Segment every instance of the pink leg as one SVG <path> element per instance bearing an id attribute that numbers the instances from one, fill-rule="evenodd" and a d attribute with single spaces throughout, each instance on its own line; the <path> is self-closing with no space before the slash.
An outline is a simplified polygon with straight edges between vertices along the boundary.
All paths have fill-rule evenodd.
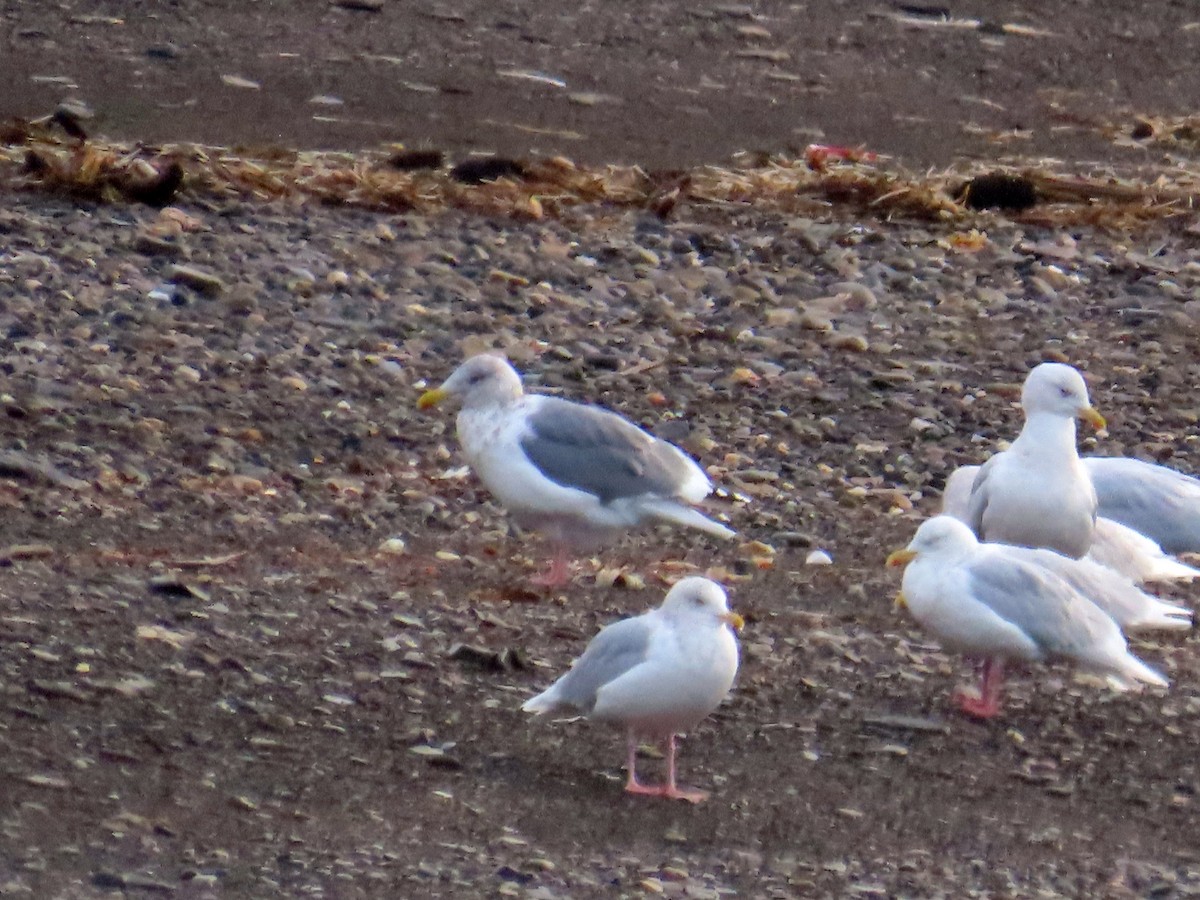
<path id="1" fill-rule="evenodd" d="M 678 788 L 676 781 L 676 736 L 672 733 L 668 739 L 668 779 L 665 796 L 674 799 L 683 799 L 693 803 L 698 803 L 708 798 L 708 792 L 696 789 Z"/>
<path id="2" fill-rule="evenodd" d="M 979 695 L 975 696 L 964 691 L 956 691 L 955 698 L 961 710 L 971 716 L 984 719 L 996 717 L 1000 710 L 1000 699 L 1003 682 L 1003 660 L 988 657 L 982 662 Z"/>
<path id="3" fill-rule="evenodd" d="M 627 781 L 625 790 L 630 793 L 643 795 L 664 797 L 670 799 L 683 799 L 693 803 L 699 803 L 709 797 L 708 792 L 679 788 L 676 783 L 675 756 L 675 738 L 673 734 L 668 738 L 667 748 L 668 779 L 666 785 L 645 785 L 637 780 L 635 768 L 636 764 L 637 738 L 631 731 L 628 737 Z"/>
<path id="4" fill-rule="evenodd" d="M 556 543 L 554 553 L 548 569 L 531 580 L 534 585 L 542 587 L 559 587 L 567 583 L 569 579 L 569 561 L 566 546 L 560 543 Z"/>
<path id="5" fill-rule="evenodd" d="M 625 790 L 630 793 L 639 794 L 658 795 L 661 790 L 652 786 L 647 786 L 638 781 L 636 774 L 636 759 L 638 744 L 636 735 L 631 730 L 627 737 L 627 780 Z"/>

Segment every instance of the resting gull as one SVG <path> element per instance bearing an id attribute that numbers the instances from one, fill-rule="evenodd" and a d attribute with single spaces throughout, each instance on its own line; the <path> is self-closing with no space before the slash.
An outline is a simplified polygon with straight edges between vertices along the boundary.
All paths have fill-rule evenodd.
<path id="1" fill-rule="evenodd" d="M 570 670 L 545 691 L 524 703 L 523 710 L 540 714 L 568 712 L 585 714 L 592 719 L 625 727 L 628 739 L 627 792 L 700 802 L 708 796 L 705 792 L 678 787 L 676 780 L 676 734 L 688 730 L 710 714 L 729 694 L 738 666 L 738 648 L 734 632 L 743 626 L 742 617 L 728 609 L 726 594 L 719 584 L 702 577 L 687 577 L 675 584 L 657 609 L 608 625 L 597 634 Z M 653 786 L 639 782 L 636 775 L 636 752 L 639 738 L 666 742 L 667 778 L 665 785 Z"/>
<path id="2" fill-rule="evenodd" d="M 653 519 L 691 527 L 722 538 L 733 538 L 736 532 L 690 508 L 711 493 L 712 485 L 703 470 L 677 447 L 654 437 L 614 412 L 549 396 L 524 393 L 519 374 L 500 356 L 482 353 L 463 362 L 439 388 L 426 391 L 417 403 L 424 410 L 453 395 L 462 399 L 456 427 L 465 457 L 480 480 L 522 526 L 543 532 L 554 545 L 554 558 L 548 571 L 537 582 L 549 586 L 561 585 L 568 579 L 568 552 L 596 545 L 613 533 Z"/>
<path id="3" fill-rule="evenodd" d="M 1087 457 L 1083 461 L 1098 495 L 1100 514 L 1119 522 L 1157 542 L 1168 553 L 1200 552 L 1200 480 L 1166 467 L 1130 458 Z"/>
<path id="4" fill-rule="evenodd" d="M 1200 575 L 1200 571 L 1166 554 L 1161 547 L 1150 538 L 1112 519 L 1099 515 L 1096 520 L 1092 543 L 1084 559 L 1113 570 L 1136 584 L 1180 580 L 1192 580 Z M 971 487 L 979 470 L 979 466 L 964 466 L 955 470 L 947 480 L 942 499 L 942 512 L 966 522 Z M 1102 499 L 1099 512 L 1105 512 Z M 1084 459 L 1085 466 L 1090 460 Z"/>
<path id="5" fill-rule="evenodd" d="M 1026 662 L 1065 660 L 1104 676 L 1119 690 L 1145 684 L 1166 687 L 1168 681 L 1129 653 L 1126 641 L 1115 621 L 1053 573 L 1012 554 L 1010 546 L 980 543 L 966 525 L 951 516 L 937 516 L 922 524 L 907 547 L 888 556 L 888 566 L 906 566 L 899 603 L 947 649 L 982 661 L 981 685 L 978 696 L 959 691 L 958 705 L 970 715 L 987 719 L 999 713 L 1004 664 L 1009 661 Z"/>

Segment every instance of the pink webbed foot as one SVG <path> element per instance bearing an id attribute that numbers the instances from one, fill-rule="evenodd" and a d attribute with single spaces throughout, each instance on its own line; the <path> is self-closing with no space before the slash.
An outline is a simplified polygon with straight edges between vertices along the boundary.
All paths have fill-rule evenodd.
<path id="1" fill-rule="evenodd" d="M 700 803 L 709 798 L 709 792 L 697 789 L 692 789 L 669 785 L 646 785 L 636 781 L 631 781 L 626 784 L 625 791 L 631 794 L 660 797 L 671 799 L 685 800 L 694 804 Z"/>
<path id="2" fill-rule="evenodd" d="M 710 795 L 710 792 L 698 789 L 675 786 L 668 786 L 664 796 L 670 799 L 684 800 L 693 804 L 698 804 L 708 799 Z"/>
<path id="3" fill-rule="evenodd" d="M 639 782 L 636 776 L 636 761 L 637 741 L 635 736 L 631 733 L 628 738 L 627 781 L 625 789 L 627 793 L 684 800 L 694 804 L 702 802 L 709 797 L 709 793 L 701 790 L 679 787 L 676 782 L 675 753 L 676 749 L 675 735 L 670 735 L 666 742 L 668 775 L 667 783 L 663 785 L 646 785 Z"/>
<path id="4" fill-rule="evenodd" d="M 549 566 L 546 571 L 530 579 L 534 585 L 539 587 L 554 588 L 561 587 L 569 581 L 570 573 L 569 561 L 565 549 L 558 549 L 552 558 Z"/>
<path id="5" fill-rule="evenodd" d="M 995 717 L 1000 711 L 1000 699 L 1004 676 L 1002 660 L 989 658 L 982 661 L 980 687 L 977 694 L 962 690 L 956 691 L 954 697 L 961 710 L 967 714 L 977 718 L 988 719 Z"/>
<path id="6" fill-rule="evenodd" d="M 960 689 L 954 693 L 953 698 L 961 711 L 975 718 L 986 719 L 994 718 L 1000 711 L 1000 704 L 998 698 L 985 698 L 965 689 Z"/>

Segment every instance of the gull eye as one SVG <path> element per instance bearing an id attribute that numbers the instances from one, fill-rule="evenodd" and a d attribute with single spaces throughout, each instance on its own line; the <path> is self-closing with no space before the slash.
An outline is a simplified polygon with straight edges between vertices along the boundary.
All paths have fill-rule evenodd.
<path id="1" fill-rule="evenodd" d="M 692 599 L 693 604 L 698 607 L 705 605 L 703 596 L 696 594 Z"/>
<path id="2" fill-rule="evenodd" d="M 1061 397 L 1068 398 L 1072 397 L 1072 392 L 1069 387 L 1063 386 L 1059 390 Z"/>
<path id="3" fill-rule="evenodd" d="M 471 375 L 468 379 L 468 385 L 474 385 L 479 383 L 486 379 L 486 373 L 479 372 Z"/>

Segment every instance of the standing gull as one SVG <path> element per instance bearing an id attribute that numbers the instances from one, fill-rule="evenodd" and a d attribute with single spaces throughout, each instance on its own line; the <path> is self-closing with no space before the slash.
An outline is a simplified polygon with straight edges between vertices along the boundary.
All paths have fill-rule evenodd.
<path id="1" fill-rule="evenodd" d="M 978 697 L 959 691 L 956 699 L 965 713 L 986 719 L 999 713 L 1004 664 L 1009 661 L 1028 662 L 1066 660 L 1103 676 L 1117 689 L 1130 689 L 1141 683 L 1165 687 L 1168 681 L 1129 653 L 1125 639 L 1115 621 L 1053 573 L 1016 556 L 1003 544 L 980 544 L 968 527 L 951 516 L 938 516 L 922 524 L 908 546 L 889 555 L 888 566 L 906 566 L 899 603 L 947 649 L 982 661 L 981 683 Z"/>
<path id="2" fill-rule="evenodd" d="M 1092 543 L 1097 504 L 1096 494 L 1076 450 L 1075 417 L 1082 418 L 1097 428 L 1105 427 L 1105 419 L 1091 406 L 1083 377 L 1072 367 L 1056 363 L 1043 363 L 1031 371 L 1023 386 L 1021 402 L 1027 421 L 1009 450 L 993 455 L 982 467 L 973 484 L 966 520 L 981 540 L 1031 547 L 1045 547 L 1075 558 L 1084 556 Z"/>
<path id="3" fill-rule="evenodd" d="M 550 569 L 536 581 L 547 586 L 562 585 L 568 578 L 568 551 L 594 546 L 613 533 L 653 519 L 688 526 L 727 539 L 736 533 L 690 508 L 711 493 L 712 484 L 698 465 L 675 446 L 656 438 L 609 410 L 542 395 L 524 393 L 519 374 L 501 357 L 483 353 L 467 360 L 438 388 L 423 393 L 417 405 L 424 410 L 453 395 L 462 399 L 456 430 L 467 460 L 481 481 L 522 526 L 544 532 L 555 547 Z"/>
<path id="4" fill-rule="evenodd" d="M 607 626 L 598 633 L 569 671 L 545 691 L 527 701 L 522 708 L 529 713 L 548 714 L 569 711 L 626 728 L 628 749 L 626 792 L 700 802 L 708 796 L 706 792 L 681 788 L 676 783 L 676 735 L 693 727 L 715 710 L 731 689 L 738 666 L 738 648 L 734 632 L 743 626 L 742 617 L 728 609 L 726 594 L 720 585 L 703 577 L 687 577 L 675 584 L 659 608 Z M 654 787 L 637 781 L 636 752 L 639 738 L 666 742 L 667 782 Z"/>
<path id="5" fill-rule="evenodd" d="M 1100 503 L 1092 543 L 1084 559 L 1113 570 L 1136 584 L 1180 580 L 1193 580 L 1200 575 L 1200 571 L 1168 555 L 1154 540 L 1115 520 L 1104 516 L 1104 494 L 1097 487 Z M 972 485 L 979 470 L 979 466 L 964 466 L 955 470 L 947 480 L 942 499 L 942 512 L 966 522 Z M 1200 481 L 1197 485 L 1197 503 L 1200 504 Z M 1084 464 L 1090 469 L 1091 460 L 1083 459 Z"/>

